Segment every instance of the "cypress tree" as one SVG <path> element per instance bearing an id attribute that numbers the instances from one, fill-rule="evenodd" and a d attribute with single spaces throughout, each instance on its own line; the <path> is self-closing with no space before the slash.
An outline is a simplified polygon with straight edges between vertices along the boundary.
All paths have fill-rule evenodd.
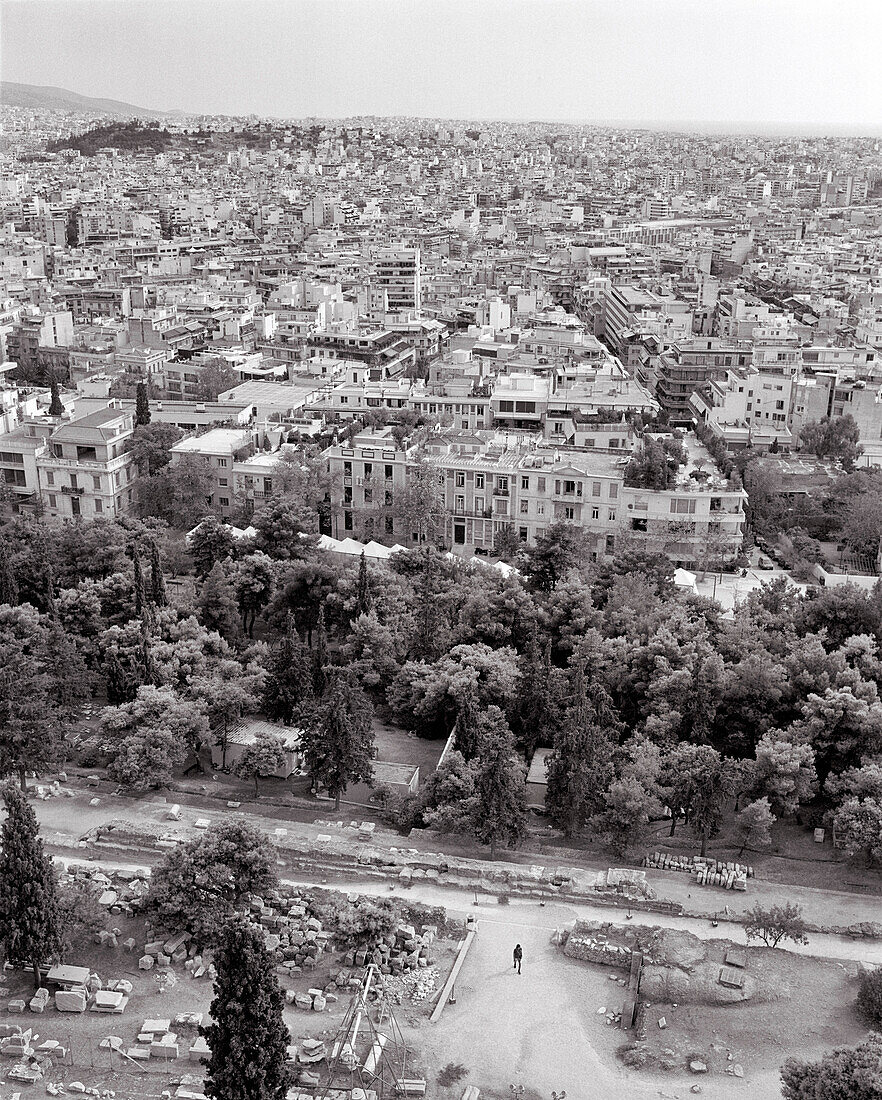
<path id="1" fill-rule="evenodd" d="M 161 554 L 158 545 L 154 540 L 150 540 L 151 575 L 151 594 L 153 603 L 159 606 L 166 606 L 168 602 L 162 566 Z"/>
<path id="2" fill-rule="evenodd" d="M 59 386 L 57 378 L 53 372 L 50 376 L 50 389 L 51 399 L 48 411 L 48 415 L 54 417 L 61 417 L 64 412 L 64 408 L 60 398 Z"/>
<path id="3" fill-rule="evenodd" d="M 329 661 L 327 641 L 327 632 L 324 605 L 321 605 L 319 612 L 315 632 L 315 644 L 312 654 L 312 677 L 314 694 L 319 698 L 323 695 L 328 683 L 328 671 Z"/>
<path id="4" fill-rule="evenodd" d="M 210 1012 L 213 1023 L 200 1029 L 210 1049 L 210 1055 L 203 1063 L 206 1067 L 205 1093 L 212 1100 L 284 1100 L 291 1079 L 286 1064 L 290 1036 L 282 1015 L 284 1000 L 261 930 L 238 916 L 230 919 L 223 928 L 214 959 L 217 975 Z"/>
<path id="5" fill-rule="evenodd" d="M 19 593 L 18 586 L 10 559 L 9 544 L 5 538 L 0 537 L 0 604 L 17 605 Z"/>
<path id="6" fill-rule="evenodd" d="M 326 696 L 319 705 L 312 709 L 304 724 L 302 747 L 307 768 L 314 781 L 322 785 L 335 800 L 335 809 L 339 809 L 340 799 L 350 782 L 370 782 L 373 774 L 372 759 L 373 748 L 372 707 L 355 676 L 349 669 L 333 669 Z"/>
<path id="7" fill-rule="evenodd" d="M 365 554 L 362 550 L 360 557 L 359 571 L 357 583 L 356 598 L 355 617 L 368 612 L 372 605 L 372 599 L 369 584 L 368 574 Z"/>
<path id="8" fill-rule="evenodd" d="M 285 633 L 272 655 L 264 688 L 264 710 L 268 717 L 282 721 L 287 725 L 292 725 L 299 714 L 302 704 L 313 695 L 312 671 L 309 656 L 298 635 L 292 614 L 287 613 Z"/>
<path id="9" fill-rule="evenodd" d="M 40 987 L 40 965 L 59 957 L 62 949 L 61 916 L 53 866 L 50 858 L 45 854 L 38 830 L 36 816 L 25 795 L 9 782 L 3 792 L 7 816 L 2 828 L 2 852 L 0 856 L 0 935 L 6 959 L 15 966 L 29 966 L 33 969 L 35 989 Z"/>
<path id="10" fill-rule="evenodd" d="M 144 426 L 149 424 L 151 420 L 151 415 L 146 383 L 138 382 L 136 388 L 136 399 L 135 422 L 136 426 Z"/>
<path id="11" fill-rule="evenodd" d="M 526 833 L 527 811 L 524 764 L 515 751 L 514 738 L 501 710 L 495 706 L 489 706 L 479 722 L 479 733 L 481 748 L 475 780 L 475 811 L 471 831 L 478 840 L 490 846 L 490 858 L 494 860 L 497 843 L 517 844 Z"/>

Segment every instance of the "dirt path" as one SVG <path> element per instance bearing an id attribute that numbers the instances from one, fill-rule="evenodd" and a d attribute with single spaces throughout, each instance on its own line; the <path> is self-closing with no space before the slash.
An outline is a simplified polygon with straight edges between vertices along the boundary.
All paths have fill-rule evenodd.
<path id="1" fill-rule="evenodd" d="M 765 905 L 799 902 L 806 920 L 818 926 L 847 926 L 864 922 L 882 921 L 882 897 L 856 894 L 751 879 L 747 893 L 736 893 L 697 886 L 691 875 L 647 869 L 647 879 L 659 897 L 681 903 L 687 911 L 709 917 L 721 913 L 727 904 L 732 914 L 738 916 L 758 903 Z M 153 826 L 166 821 L 170 832 L 190 831 L 198 817 L 216 821 L 228 816 L 230 811 L 216 800 L 173 795 L 161 801 L 156 796 L 136 798 L 115 795 L 104 789 L 79 791 L 75 798 L 42 800 L 33 804 L 48 844 L 60 847 L 73 847 L 80 836 L 117 818 Z M 242 812 L 269 832 L 281 826 L 298 835 L 315 838 L 328 831 L 327 826 L 298 818 L 311 814 L 302 810 L 283 810 L 269 814 L 268 808 L 259 804 L 243 804 Z M 406 839 L 387 828 L 377 827 L 375 844 L 438 851 L 429 838 Z M 178 797 L 183 811 L 180 823 L 167 821 L 169 805 Z M 563 860 L 532 855 L 533 861 L 559 867 Z M 854 957 L 872 942 L 865 939 L 848 957 Z M 483 853 L 471 847 L 467 854 L 478 859 Z M 585 862 L 581 865 L 600 870 L 601 864 Z M 92 796 L 100 799 L 98 806 L 89 805 Z M 519 853 L 521 860 L 530 860 L 530 853 Z M 323 811 L 330 816 L 334 813 L 330 805 Z M 348 818 L 345 808 L 337 817 Z"/>

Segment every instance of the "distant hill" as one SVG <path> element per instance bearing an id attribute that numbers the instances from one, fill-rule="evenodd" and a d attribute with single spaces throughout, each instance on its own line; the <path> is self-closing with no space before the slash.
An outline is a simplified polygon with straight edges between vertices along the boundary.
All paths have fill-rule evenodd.
<path id="1" fill-rule="evenodd" d="M 50 110 L 95 112 L 123 118 L 141 117 L 156 118 L 180 112 L 163 112 L 140 107 L 120 101 L 86 96 L 62 88 L 1 81 L 0 86 L 0 103 L 7 106 Z"/>

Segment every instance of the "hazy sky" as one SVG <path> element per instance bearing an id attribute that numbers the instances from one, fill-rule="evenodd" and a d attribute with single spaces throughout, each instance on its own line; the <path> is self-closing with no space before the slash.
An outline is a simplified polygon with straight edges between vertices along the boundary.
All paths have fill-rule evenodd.
<path id="1" fill-rule="evenodd" d="M 750 122 L 880 129 L 882 125 L 882 0 L 444 0 L 1 0 L 2 79 L 64 87 L 84 94 L 120 99 L 150 108 L 277 116 L 416 115 L 428 117 Z"/>

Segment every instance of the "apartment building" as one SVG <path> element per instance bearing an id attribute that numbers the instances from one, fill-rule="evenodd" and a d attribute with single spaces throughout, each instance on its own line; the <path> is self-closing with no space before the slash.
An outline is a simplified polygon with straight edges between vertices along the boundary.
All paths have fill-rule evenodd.
<path id="1" fill-rule="evenodd" d="M 132 455 L 125 448 L 134 430 L 134 412 L 111 402 L 108 406 L 55 427 L 47 437 L 44 449 L 36 456 L 39 489 L 48 516 L 58 518 L 114 516 L 128 512 L 134 503 L 134 483 L 136 472 Z"/>
<path id="2" fill-rule="evenodd" d="M 694 414 L 689 404 L 692 393 L 706 382 L 724 378 L 727 369 L 746 366 L 751 360 L 751 345 L 747 342 L 724 341 L 714 338 L 701 338 L 677 341 L 659 355 L 654 362 L 655 394 L 662 409 L 667 412 L 671 423 L 688 424 Z"/>
<path id="3" fill-rule="evenodd" d="M 74 342 L 73 316 L 71 311 L 49 311 L 32 316 L 23 316 L 13 326 L 6 338 L 7 357 L 21 367 L 32 370 L 37 367 L 40 354 L 49 349 L 69 348 Z"/>
<path id="4" fill-rule="evenodd" d="M 417 462 L 423 460 L 437 471 L 437 538 L 458 553 L 490 552 L 501 529 L 510 527 L 521 541 L 530 545 L 553 522 L 575 523 L 589 536 L 587 553 L 591 561 L 613 554 L 623 545 L 638 545 L 667 554 L 679 565 L 701 567 L 733 559 L 741 548 L 746 494 L 710 474 L 704 483 L 688 478 L 688 467 L 671 490 L 659 491 L 625 486 L 626 448 L 554 447 L 515 433 L 450 431 L 434 434 L 420 447 L 395 445 L 390 429 L 361 432 L 350 445 L 335 445 L 324 453 L 332 480 L 331 501 L 335 537 L 355 537 L 411 546 L 420 542 L 420 531 L 408 530 L 408 521 L 396 505 Z M 711 462 L 694 439 L 690 448 L 697 461 Z"/>
<path id="5" fill-rule="evenodd" d="M 380 249 L 374 254 L 375 284 L 385 291 L 388 310 L 390 313 L 411 312 L 419 312 L 421 305 L 420 249 L 416 248 Z"/>
<path id="6" fill-rule="evenodd" d="M 186 456 L 195 456 L 203 461 L 212 478 L 212 488 L 205 502 L 224 518 L 228 519 L 239 505 L 236 495 L 236 480 L 234 474 L 234 466 L 253 454 L 252 434 L 249 430 L 241 428 L 215 428 L 200 436 L 181 439 L 171 449 L 171 463 L 176 464 Z M 202 517 L 193 517 L 195 522 Z"/>

